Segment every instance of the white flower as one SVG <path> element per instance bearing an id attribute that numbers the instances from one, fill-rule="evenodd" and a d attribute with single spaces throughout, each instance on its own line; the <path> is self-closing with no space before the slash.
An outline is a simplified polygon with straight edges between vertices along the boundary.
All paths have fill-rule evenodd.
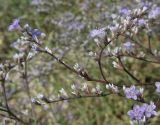
<path id="1" fill-rule="evenodd" d="M 145 57 L 145 54 L 142 50 L 137 56 L 137 57 L 141 58 Z"/>
<path id="2" fill-rule="evenodd" d="M 72 84 L 71 87 L 71 89 L 75 91 L 76 89 L 76 88 L 75 84 Z"/>
<path id="3" fill-rule="evenodd" d="M 68 95 L 64 89 L 65 88 L 61 88 L 59 91 L 62 97 L 68 97 Z"/>
<path id="4" fill-rule="evenodd" d="M 82 66 L 77 63 L 72 67 L 78 72 L 80 72 L 82 70 Z"/>
<path id="5" fill-rule="evenodd" d="M 45 49 L 48 53 L 52 54 L 52 50 L 47 47 L 45 47 Z"/>
<path id="6" fill-rule="evenodd" d="M 89 92 L 88 91 L 88 85 L 85 83 L 84 83 L 81 89 L 83 91 Z"/>
<path id="7" fill-rule="evenodd" d="M 25 54 L 23 53 L 16 53 L 13 57 L 14 60 L 17 61 L 18 61 L 23 58 Z"/>
<path id="8" fill-rule="evenodd" d="M 144 88 L 140 88 L 139 90 L 140 94 L 143 94 L 144 90 Z"/>
<path id="9" fill-rule="evenodd" d="M 96 88 L 92 88 L 91 92 L 94 94 L 96 93 Z"/>
<path id="10" fill-rule="evenodd" d="M 121 67 L 117 62 L 113 61 L 112 64 L 114 68 L 120 69 Z"/>
<path id="11" fill-rule="evenodd" d="M 102 94 L 102 92 L 100 86 L 101 85 L 97 85 L 95 89 L 96 89 L 96 93 L 98 94 Z"/>
<path id="12" fill-rule="evenodd" d="M 42 99 L 44 96 L 45 95 L 39 94 L 37 96 L 38 99 Z"/>
<path id="13" fill-rule="evenodd" d="M 113 92 L 118 93 L 119 92 L 118 87 L 114 85 L 109 83 L 110 84 L 106 84 L 106 89 L 112 90 Z"/>

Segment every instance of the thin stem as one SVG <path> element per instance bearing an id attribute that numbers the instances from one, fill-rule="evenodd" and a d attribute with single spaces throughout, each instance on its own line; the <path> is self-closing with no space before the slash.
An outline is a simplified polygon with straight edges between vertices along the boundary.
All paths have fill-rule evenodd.
<path id="1" fill-rule="evenodd" d="M 131 99 L 127 99 L 123 94 L 110 92 L 111 93 L 94 94 L 96 95 L 91 94 L 93 95 L 83 95 L 71 97 L 60 98 L 55 100 L 51 100 L 49 101 L 48 99 L 46 103 L 55 103 L 63 101 L 67 101 L 80 99 L 91 98 L 96 98 L 105 97 L 111 95 L 119 95 L 117 96 L 122 97 L 128 100 L 137 101 L 135 102 L 147 103 L 143 100 L 137 100 Z"/>
<path id="2" fill-rule="evenodd" d="M 154 55 L 153 51 L 152 53 L 151 41 L 151 37 L 152 36 L 148 35 L 148 49 L 151 55 Z"/>
<path id="3" fill-rule="evenodd" d="M 153 63 L 160 64 L 160 62 L 159 61 L 155 61 L 149 60 L 139 57 L 126 55 L 121 55 L 124 56 L 125 56 L 133 58 L 144 61 L 149 63 Z"/>
<path id="4" fill-rule="evenodd" d="M 105 48 L 106 47 L 103 47 L 100 52 L 98 62 L 99 67 L 101 75 L 107 84 L 108 83 L 110 82 L 106 79 L 106 78 L 103 71 L 101 61 L 103 52 Z"/>
<path id="5" fill-rule="evenodd" d="M 23 74 L 26 87 L 26 91 L 31 105 L 31 114 L 34 119 L 35 123 L 37 122 L 35 114 L 34 106 L 31 100 L 31 95 L 29 85 L 28 77 L 28 73 L 27 70 L 28 72 L 27 65 L 28 65 L 27 62 L 27 55 L 26 53 L 26 58 L 24 64 L 24 74 Z"/>
<path id="6" fill-rule="evenodd" d="M 62 98 L 48 102 L 49 103 L 53 103 L 67 100 L 67 101 L 71 100 L 80 99 L 89 98 L 102 97 L 108 96 L 114 93 L 109 93 L 107 94 L 103 94 L 97 95 L 99 94 L 94 95 L 90 95 L 78 96 L 72 97 Z"/>
<path id="7" fill-rule="evenodd" d="M 17 120 L 24 124 L 26 124 L 22 119 L 17 116 L 11 111 L 9 107 L 6 93 L 5 84 L 5 80 L 6 74 L 4 78 L 2 81 L 1 85 L 3 92 L 3 94 L 5 102 L 6 110 L 1 108 L 1 110 L 5 111 L 10 115 L 12 116 Z"/>
<path id="8" fill-rule="evenodd" d="M 160 64 L 160 61 L 154 61 L 140 57 L 139 57 L 132 55 L 122 54 L 117 55 L 120 57 L 127 57 L 132 58 L 146 62 L 151 63 Z M 118 56 L 112 55 L 107 56 L 109 55 L 105 56 L 106 57 L 116 57 Z"/>
<path id="9" fill-rule="evenodd" d="M 67 69 L 68 69 L 74 73 L 81 76 L 87 80 L 88 81 L 93 81 L 101 83 L 106 83 L 106 81 L 97 79 L 95 79 L 91 77 L 87 74 L 85 74 L 85 75 L 76 71 L 76 70 L 65 63 L 53 54 L 41 49 L 41 50 L 38 51 L 45 53 L 49 55 L 55 59 Z"/>
<path id="10" fill-rule="evenodd" d="M 141 83 L 140 80 L 139 80 L 131 73 L 126 69 L 123 63 L 124 62 L 122 62 L 120 57 L 117 57 L 124 71 L 134 80 L 138 83 Z"/>
<path id="11" fill-rule="evenodd" d="M 14 117 L 8 116 L 4 114 L 0 113 L 0 116 L 11 119 L 11 120 L 15 120 Z"/>

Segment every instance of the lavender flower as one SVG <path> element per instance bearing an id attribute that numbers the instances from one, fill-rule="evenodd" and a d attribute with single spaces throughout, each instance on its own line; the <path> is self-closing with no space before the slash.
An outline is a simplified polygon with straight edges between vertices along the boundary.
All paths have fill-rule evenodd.
<path id="1" fill-rule="evenodd" d="M 8 30 L 8 31 L 12 31 L 18 29 L 20 27 L 19 22 L 21 20 L 17 19 L 14 19 L 12 23 L 9 25 Z"/>
<path id="2" fill-rule="evenodd" d="M 156 82 L 155 84 L 156 88 L 156 92 L 160 93 L 160 82 Z"/>
<path id="3" fill-rule="evenodd" d="M 142 7 L 144 7 L 148 9 L 151 5 L 152 4 L 144 1 L 146 0 L 141 0 L 140 5 Z"/>
<path id="4" fill-rule="evenodd" d="M 127 113 L 132 120 L 141 120 L 143 118 L 145 110 L 145 108 L 137 105 L 135 106 L 134 106 L 133 110 L 128 111 L 128 113 Z"/>
<path id="5" fill-rule="evenodd" d="M 37 29 L 33 29 L 31 33 L 32 34 L 32 38 L 33 38 L 37 37 L 41 35 L 41 32 Z"/>
<path id="6" fill-rule="evenodd" d="M 124 88 L 124 92 L 126 96 L 128 99 L 132 99 L 137 100 L 138 96 L 142 95 L 141 94 L 140 90 L 136 89 L 137 88 L 133 85 L 129 88 Z"/>
<path id="7" fill-rule="evenodd" d="M 149 14 L 149 18 L 155 18 L 159 16 L 160 16 L 160 7 L 156 7 L 156 8 L 152 10 Z"/>
<path id="8" fill-rule="evenodd" d="M 133 48 L 134 44 L 129 41 L 128 41 L 124 43 L 123 46 L 125 49 L 129 50 Z"/>
<path id="9" fill-rule="evenodd" d="M 145 110 L 144 114 L 147 118 L 151 118 L 150 117 L 157 114 L 156 110 L 155 112 L 156 107 L 154 103 L 152 102 L 150 102 L 150 105 L 146 104 L 143 105 L 143 107 Z"/>
<path id="10" fill-rule="evenodd" d="M 138 19 L 138 25 L 140 26 L 144 26 L 146 22 L 144 19 L 140 19 L 139 21 Z"/>
<path id="11" fill-rule="evenodd" d="M 99 8 L 103 5 L 101 4 L 103 3 L 99 2 L 97 4 L 96 2 L 96 7 Z"/>
<path id="12" fill-rule="evenodd" d="M 31 50 L 35 52 L 39 51 L 39 49 L 37 45 L 35 44 L 33 44 Z"/>
<path id="13" fill-rule="evenodd" d="M 72 22 L 69 22 L 68 27 L 69 30 L 76 30 L 81 31 L 85 26 L 83 23 L 74 21 L 70 21 Z"/>
<path id="14" fill-rule="evenodd" d="M 116 25 L 112 25 L 108 26 L 108 27 L 112 33 L 113 34 L 118 31 L 119 27 L 119 24 L 114 24 Z"/>
<path id="15" fill-rule="evenodd" d="M 129 10 L 125 7 L 119 7 L 118 10 L 119 14 L 120 14 L 124 16 L 128 16 L 129 14 Z"/>
<path id="16" fill-rule="evenodd" d="M 129 113 L 127 113 L 132 120 L 136 120 L 140 121 L 141 120 L 145 117 L 150 118 L 152 116 L 154 116 L 158 113 L 155 111 L 156 107 L 153 102 L 150 102 L 150 105 L 145 103 L 146 104 L 141 105 L 143 106 L 136 105 L 132 108 L 134 109 L 127 112 Z"/>
<path id="17" fill-rule="evenodd" d="M 100 29 L 96 29 L 92 30 L 89 34 L 89 36 L 93 38 L 97 36 L 101 37 L 102 36 L 106 33 L 105 32 L 106 28 L 102 28 Z"/>

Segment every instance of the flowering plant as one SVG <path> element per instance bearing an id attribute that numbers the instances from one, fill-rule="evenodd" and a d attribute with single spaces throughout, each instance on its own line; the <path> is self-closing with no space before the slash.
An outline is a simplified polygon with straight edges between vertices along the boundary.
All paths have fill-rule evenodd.
<path id="1" fill-rule="evenodd" d="M 130 110 L 125 112 L 129 117 L 130 123 L 133 125 L 143 125 L 148 124 L 153 117 L 158 117 L 159 103 L 160 83 L 157 75 L 155 74 L 156 78 L 149 77 L 143 74 L 141 70 L 149 72 L 145 68 L 141 67 L 147 65 L 147 68 L 153 65 L 153 68 L 160 64 L 160 59 L 159 44 L 155 43 L 155 45 L 152 44 L 153 37 L 157 43 L 158 30 L 160 15 L 160 8 L 156 2 L 138 1 L 128 7 L 116 6 L 115 10 L 111 10 L 106 16 L 106 25 L 100 28 L 91 30 L 85 37 L 83 33 L 87 30 L 90 30 L 92 26 L 96 22 L 86 22 L 88 6 L 94 4 L 97 10 L 103 8 L 103 4 L 97 2 L 93 3 L 86 0 L 74 3 L 80 7 L 80 13 L 86 13 L 81 17 L 72 17 L 73 14 L 62 14 L 66 19 L 58 21 L 59 19 L 55 20 L 49 19 L 49 21 L 58 26 L 62 30 L 59 36 L 55 34 L 54 40 L 60 43 L 57 45 L 47 45 L 47 40 L 50 41 L 49 36 L 41 30 L 32 28 L 29 24 L 22 25 L 21 18 L 15 19 L 13 21 L 8 27 L 8 31 L 14 31 L 20 34 L 19 39 L 10 45 L 18 52 L 14 54 L 12 59 L 3 61 L 0 66 L 0 77 L 3 101 L 0 106 L 0 111 L 4 112 L 2 116 L 10 118 L 17 122 L 24 124 L 43 124 L 46 119 L 48 124 L 50 124 L 48 118 L 50 113 L 54 119 L 56 110 L 52 107 L 51 103 L 62 102 L 63 100 L 61 107 L 65 108 L 64 104 L 71 100 L 90 98 L 115 96 L 126 100 L 130 100 L 134 102 L 130 108 Z M 52 75 L 56 76 L 57 73 L 59 77 L 62 77 L 75 81 L 75 83 L 71 85 L 71 89 L 67 89 L 62 86 L 58 92 L 54 95 L 55 89 L 52 85 L 47 84 L 45 79 L 49 79 L 47 82 L 56 82 L 56 78 L 51 77 Z M 37 7 L 37 13 L 45 12 L 49 12 L 51 8 L 49 6 L 45 7 L 48 3 L 42 0 L 32 0 L 31 5 Z M 17 104 L 23 105 L 19 107 L 12 106 L 11 107 L 13 95 L 17 93 L 18 94 L 25 93 L 24 97 L 17 99 Z M 64 2 L 58 2 L 55 0 L 51 6 L 66 5 L 71 7 L 70 3 Z M 15 83 L 15 88 L 11 94 L 9 92 L 10 82 Z M 80 61 L 76 61 L 65 56 L 73 55 L 78 51 L 76 58 Z M 39 116 L 40 109 L 48 112 L 47 118 L 44 116 Z M 138 70 L 134 69 L 134 65 L 138 65 L 136 61 L 143 61 Z M 97 15 L 97 22 L 105 22 L 104 20 L 101 21 L 103 15 Z M 72 120 L 74 116 L 73 117 L 70 113 L 67 118 Z M 84 59 L 80 56 L 84 51 Z M 94 69 L 99 71 L 96 76 Z M 94 45 L 89 42 L 95 41 Z M 56 72 L 57 67 L 61 70 Z M 76 42 L 82 40 L 81 44 Z M 102 14 L 106 13 L 102 9 Z M 113 12 L 117 9 L 117 13 Z M 67 44 L 66 40 L 70 41 Z M 68 72 L 65 75 L 64 71 Z M 77 48 L 80 48 L 79 52 Z M 39 88 L 36 86 L 42 86 Z"/>

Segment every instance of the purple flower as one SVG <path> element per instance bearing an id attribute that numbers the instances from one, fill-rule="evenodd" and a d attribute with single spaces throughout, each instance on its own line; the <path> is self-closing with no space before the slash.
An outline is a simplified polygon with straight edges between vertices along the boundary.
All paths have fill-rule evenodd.
<path id="1" fill-rule="evenodd" d="M 17 19 L 14 19 L 12 23 L 9 25 L 8 30 L 8 31 L 12 31 L 18 29 L 20 27 L 19 22 L 21 20 Z"/>
<path id="2" fill-rule="evenodd" d="M 128 16 L 129 14 L 129 10 L 125 7 L 119 7 L 118 10 L 119 14 L 120 14 L 124 16 Z"/>
<path id="3" fill-rule="evenodd" d="M 41 32 L 37 29 L 33 29 L 31 33 L 32 34 L 32 38 L 34 38 L 40 36 L 42 32 Z"/>
<path id="4" fill-rule="evenodd" d="M 124 48 L 128 50 L 129 49 L 133 48 L 134 44 L 129 41 L 128 41 L 124 43 L 123 46 Z"/>
<path id="5" fill-rule="evenodd" d="M 108 27 L 112 33 L 116 32 L 118 29 L 119 25 L 112 25 L 108 26 Z"/>
<path id="6" fill-rule="evenodd" d="M 103 3 L 99 2 L 97 4 L 96 2 L 96 7 L 99 8 L 103 5 L 101 4 Z"/>
<path id="7" fill-rule="evenodd" d="M 124 92 L 126 96 L 128 99 L 132 99 L 137 100 L 138 96 L 142 95 L 141 94 L 140 90 L 136 89 L 137 88 L 133 85 L 129 88 L 124 88 Z"/>
<path id="8" fill-rule="evenodd" d="M 156 88 L 156 92 L 160 93 L 160 82 L 156 82 L 155 84 Z"/>
<path id="9" fill-rule="evenodd" d="M 132 120 L 139 120 L 139 121 L 143 119 L 144 117 L 151 118 L 149 117 L 154 116 L 158 113 L 155 111 L 156 107 L 153 102 L 150 102 L 150 105 L 145 103 L 146 104 L 141 105 L 143 106 L 136 105 L 132 108 L 134 109 L 127 112 L 129 113 L 127 113 Z"/>
<path id="10" fill-rule="evenodd" d="M 138 19 L 138 25 L 140 26 L 144 26 L 146 22 L 144 19 L 140 19 L 139 21 Z"/>
<path id="11" fill-rule="evenodd" d="M 160 7 L 156 7 L 156 8 L 152 10 L 149 14 L 149 18 L 155 18 L 159 16 L 160 16 Z"/>
<path id="12" fill-rule="evenodd" d="M 147 2 L 144 1 L 146 0 L 141 0 L 140 5 L 142 7 L 144 7 L 149 8 L 150 6 L 151 5 Z"/>
<path id="13" fill-rule="evenodd" d="M 132 120 L 141 120 L 143 118 L 145 110 L 145 108 L 137 105 L 132 108 L 134 109 L 127 112 L 129 113 L 127 113 Z"/>
<path id="14" fill-rule="evenodd" d="M 150 118 L 152 116 L 154 116 L 158 113 L 155 111 L 156 107 L 155 104 L 152 102 L 149 103 L 151 104 L 146 104 L 146 103 L 141 106 L 137 105 L 136 105 L 132 108 L 134 109 L 127 112 L 129 113 L 127 113 L 132 120 L 141 120 L 145 117 Z"/>
<path id="15" fill-rule="evenodd" d="M 75 21 L 71 21 L 68 25 L 68 29 L 71 30 L 76 30 L 81 31 L 85 26 L 85 25 L 79 22 Z"/>
<path id="16" fill-rule="evenodd" d="M 143 105 L 143 107 L 145 110 L 144 114 L 147 118 L 151 118 L 150 117 L 157 114 L 156 110 L 155 112 L 156 107 L 154 103 L 152 102 L 150 102 L 150 105 L 146 104 Z"/>
<path id="17" fill-rule="evenodd" d="M 32 45 L 32 49 L 31 47 L 32 51 L 37 52 L 35 51 L 39 51 L 39 49 L 37 45 L 36 44 Z"/>
<path id="18" fill-rule="evenodd" d="M 100 29 L 96 29 L 92 30 L 89 34 L 90 37 L 103 36 L 105 33 L 106 28 L 102 28 Z"/>

